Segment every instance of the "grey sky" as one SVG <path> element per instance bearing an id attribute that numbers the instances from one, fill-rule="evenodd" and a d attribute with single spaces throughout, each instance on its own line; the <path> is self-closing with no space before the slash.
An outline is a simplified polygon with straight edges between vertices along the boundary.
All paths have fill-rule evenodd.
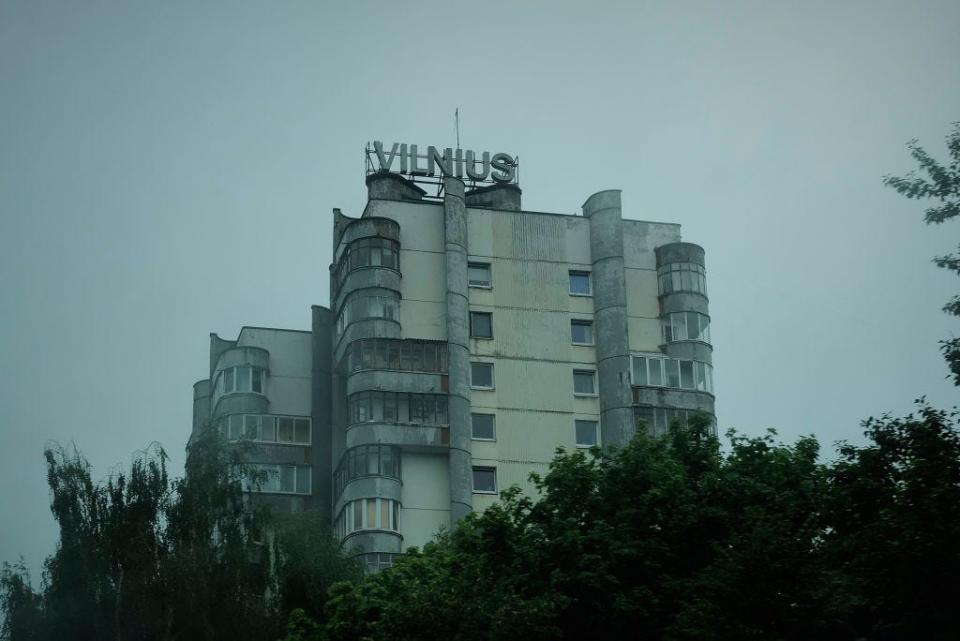
<path id="1" fill-rule="evenodd" d="M 154 439 L 164 444 L 179 475 L 191 416 L 191 384 L 207 372 L 208 331 L 234 338 L 242 324 L 309 329 L 311 304 L 327 304 L 332 206 L 359 215 L 364 199 L 362 147 L 370 139 L 452 147 L 454 107 L 461 107 L 463 147 L 519 154 L 526 209 L 573 213 L 596 190 L 622 188 L 626 217 L 682 223 L 684 239 L 706 247 L 720 425 L 753 434 L 775 425 L 785 440 L 813 432 L 829 452 L 835 439 L 859 439 L 861 418 L 889 411 L 903 415 L 920 394 L 945 407 L 958 400 L 935 343 L 960 327 L 939 311 L 958 283 L 929 259 L 955 247 L 960 227 L 925 228 L 921 207 L 882 187 L 880 177 L 913 167 L 902 143 L 915 136 L 941 159 L 950 122 L 960 119 L 960 2 L 909 2 L 454 3 L 35 2 L 0 1 L 0 444 L 0 562 L 24 554 L 35 575 L 56 542 L 41 454 L 46 441 L 76 442 L 101 477 Z"/>

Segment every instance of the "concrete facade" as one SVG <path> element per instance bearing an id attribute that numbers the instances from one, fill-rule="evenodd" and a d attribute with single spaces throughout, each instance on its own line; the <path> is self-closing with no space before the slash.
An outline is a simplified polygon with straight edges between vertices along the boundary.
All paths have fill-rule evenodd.
<path id="1" fill-rule="evenodd" d="M 211 335 L 209 377 L 194 385 L 194 430 L 211 420 L 232 437 L 238 436 L 236 416 L 255 416 L 249 429 L 258 424 L 259 462 L 283 477 L 256 495 L 284 510 L 319 509 L 348 549 L 363 557 L 371 571 L 386 566 L 409 546 L 420 546 L 473 510 L 483 510 L 497 499 L 497 493 L 515 483 L 530 491 L 529 473 L 546 471 L 557 447 L 624 446 L 642 424 L 654 435 L 665 432 L 670 421 L 700 410 L 715 414 L 704 250 L 681 240 L 679 225 L 624 219 L 619 190 L 600 191 L 585 200 L 582 216 L 523 211 L 520 187 L 510 184 L 468 189 L 460 179 L 445 178 L 441 197 L 433 198 L 399 174 L 378 173 L 367 177 L 368 203 L 356 219 L 334 209 L 330 308 L 314 306 L 310 332 L 245 327 L 234 342 Z M 303 421 L 309 421 L 309 441 L 303 442 Z"/>

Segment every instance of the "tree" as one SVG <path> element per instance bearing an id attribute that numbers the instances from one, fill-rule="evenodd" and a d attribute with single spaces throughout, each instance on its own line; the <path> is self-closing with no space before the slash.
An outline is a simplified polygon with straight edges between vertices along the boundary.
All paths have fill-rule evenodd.
<path id="1" fill-rule="evenodd" d="M 911 156 L 915 159 L 926 176 L 917 176 L 913 170 L 905 177 L 884 176 L 883 183 L 910 199 L 929 199 L 935 203 L 925 210 L 926 224 L 940 224 L 960 215 L 960 122 L 953 124 L 953 131 L 945 138 L 950 160 L 949 165 L 944 166 L 928 154 L 915 139 L 907 143 Z M 940 341 L 941 348 L 956 385 L 960 385 L 960 336 Z M 960 253 L 953 253 L 933 258 L 935 265 L 960 275 Z M 954 296 L 942 309 L 948 314 L 960 317 L 960 296 Z"/>
<path id="2" fill-rule="evenodd" d="M 5 565 L 0 573 L 0 638 L 4 641 L 39 641 L 69 639 L 105 641 L 194 639 L 243 641 L 277 638 L 292 607 L 302 607 L 321 620 L 328 586 L 337 581 L 358 579 L 357 569 L 313 515 L 275 519 L 243 490 L 244 482 L 261 483 L 264 477 L 249 464 L 254 446 L 251 442 L 227 443 L 217 430 L 208 425 L 194 434 L 188 449 L 185 478 L 172 481 L 167 477 L 165 452 L 156 444 L 136 456 L 129 467 L 98 483 L 92 479 L 90 465 L 75 448 L 50 447 L 45 452 L 52 511 L 61 531 L 56 552 L 46 560 L 43 590 L 35 591 L 23 565 Z"/>
<path id="3" fill-rule="evenodd" d="M 960 592 L 960 426 L 957 412 L 937 411 L 921 402 L 918 414 L 897 420 L 886 416 L 863 423 L 870 444 L 862 447 L 842 445 L 839 460 L 829 468 L 829 490 L 826 501 L 829 530 L 823 542 L 829 581 L 838 586 L 845 619 L 857 636 L 872 640 L 921 639 L 938 640 L 955 639 L 960 619 L 955 606 L 955 595 Z"/>
<path id="4" fill-rule="evenodd" d="M 697 416 L 687 429 L 675 426 L 667 438 L 649 438 L 642 433 L 621 451 L 558 452 L 546 477 L 532 477 L 540 496 L 535 500 L 512 488 L 501 494 L 501 501 L 479 514 L 472 514 L 421 551 L 413 550 L 392 567 L 356 585 L 338 585 L 332 590 L 326 625 L 318 629 L 298 618 L 288 639 L 427 639 L 515 639 L 529 641 L 564 638 L 718 639 L 808 639 L 820 628 L 819 537 L 823 530 L 820 505 L 825 478 L 813 439 L 805 439 L 792 448 L 774 443 L 772 434 L 759 439 L 735 438 L 731 455 L 722 457 L 706 416 Z"/>

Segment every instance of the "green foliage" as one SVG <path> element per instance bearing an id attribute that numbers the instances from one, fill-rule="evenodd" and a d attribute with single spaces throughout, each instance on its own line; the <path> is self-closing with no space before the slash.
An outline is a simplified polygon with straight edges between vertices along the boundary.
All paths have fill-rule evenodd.
<path id="1" fill-rule="evenodd" d="M 327 586 L 338 580 L 358 580 L 358 571 L 329 536 L 306 540 L 307 531 L 322 532 L 314 514 L 275 521 L 267 511 L 250 502 L 242 488 L 244 479 L 254 483 L 262 480 L 245 461 L 250 459 L 252 443 L 228 444 L 214 428 L 195 432 L 188 451 L 185 478 L 171 481 L 166 472 L 166 454 L 156 445 L 136 456 L 128 470 L 99 483 L 92 481 L 89 464 L 75 449 L 49 448 L 45 453 L 53 514 L 61 530 L 57 551 L 47 560 L 43 591 L 35 591 L 22 564 L 4 567 L 0 575 L 0 640 L 9 641 L 110 640 L 259 640 L 280 637 L 292 603 L 317 617 L 322 614 Z"/>
<path id="2" fill-rule="evenodd" d="M 925 209 L 925 221 L 929 224 L 940 224 L 960 215 L 960 122 L 954 123 L 952 132 L 945 138 L 950 160 L 949 165 L 944 166 L 931 156 L 914 139 L 906 145 L 926 176 L 921 178 L 913 170 L 905 177 L 884 176 L 883 183 L 910 199 L 929 199 L 937 203 Z M 960 337 L 940 341 L 941 349 L 948 364 L 956 385 L 960 385 Z M 933 262 L 939 267 L 960 274 L 960 253 L 934 257 Z M 954 296 L 942 309 L 948 314 L 960 317 L 960 296 Z"/>
<path id="3" fill-rule="evenodd" d="M 328 525 L 324 523 L 319 513 L 310 511 L 304 513 L 275 518 L 272 528 L 275 533 L 273 554 L 276 561 L 276 578 L 280 595 L 279 607 L 282 612 L 300 611 L 318 621 L 324 621 L 324 609 L 330 587 L 339 581 L 358 582 L 363 576 L 361 567 L 352 559 L 345 556 L 338 541 L 334 537 Z"/>
<path id="4" fill-rule="evenodd" d="M 778 443 L 773 432 L 754 439 L 731 433 L 729 453 L 721 455 L 705 416 L 693 419 L 689 428 L 674 427 L 667 438 L 653 439 L 640 435 L 622 451 L 558 452 L 546 477 L 534 479 L 540 498 L 523 497 L 515 487 L 502 493 L 501 501 L 480 514 L 473 514 L 420 551 L 414 549 L 391 568 L 356 584 L 339 584 L 332 588 L 324 625 L 301 612 L 290 618 L 287 641 L 552 639 L 611 638 L 667 639 L 946 639 L 955 633 L 960 617 L 950 606 L 960 569 L 960 430 L 955 417 L 922 406 L 919 418 L 869 420 L 864 426 L 871 445 L 860 448 L 844 444 L 836 464 L 818 463 L 819 446 L 813 438 L 802 438 L 791 446 Z"/>
<path id="5" fill-rule="evenodd" d="M 47 457 L 53 512 L 61 528 L 60 546 L 48 562 L 44 590 L 34 591 L 22 563 L 0 571 L 1 640 L 8 641 L 60 639 L 275 639 L 285 634 L 285 641 L 522 640 L 621 638 L 661 640 L 836 640 L 953 639 L 960 622 L 953 600 L 960 583 L 960 428 L 958 414 L 935 410 L 922 403 L 916 416 L 865 421 L 866 446 L 841 445 L 836 462 L 818 462 L 819 445 L 812 437 L 782 445 L 772 431 L 758 438 L 729 433 L 730 447 L 722 454 L 704 414 L 658 439 L 641 434 L 621 450 L 559 451 L 546 476 L 532 477 L 538 496 L 529 498 L 513 487 L 482 514 L 472 514 L 420 550 L 411 548 L 391 569 L 363 578 L 314 513 L 276 519 L 249 505 L 241 488 L 246 453 L 228 447 L 213 431 L 192 441 L 185 480 L 167 480 L 162 450 L 154 448 L 136 458 L 129 473 L 94 484 L 87 464 L 75 451 L 49 450 Z"/>

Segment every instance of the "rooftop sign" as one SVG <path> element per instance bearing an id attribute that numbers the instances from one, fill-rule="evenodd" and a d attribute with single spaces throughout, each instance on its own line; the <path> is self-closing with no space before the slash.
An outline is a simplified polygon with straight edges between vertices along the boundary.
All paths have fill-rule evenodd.
<path id="1" fill-rule="evenodd" d="M 418 178 L 434 178 L 423 182 L 435 183 L 448 176 L 455 177 L 474 183 L 508 184 L 517 182 L 518 160 L 507 153 L 494 153 L 484 152 L 479 157 L 474 151 L 448 148 L 441 150 L 433 146 L 428 146 L 426 153 L 419 153 L 417 145 L 393 143 L 388 150 L 381 141 L 374 141 L 372 149 L 368 144 L 366 151 L 367 173 L 390 172 L 411 176 L 416 182 Z"/>

